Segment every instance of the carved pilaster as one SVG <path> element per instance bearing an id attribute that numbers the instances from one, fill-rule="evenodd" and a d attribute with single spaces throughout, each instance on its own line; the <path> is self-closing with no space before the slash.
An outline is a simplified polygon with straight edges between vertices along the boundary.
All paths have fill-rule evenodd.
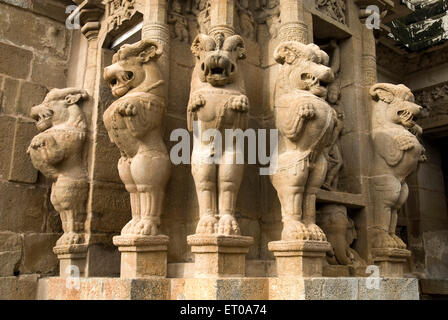
<path id="1" fill-rule="evenodd" d="M 303 0 L 280 0 L 280 16 L 281 24 L 279 32 L 279 37 L 281 41 L 296 41 L 307 44 L 308 42 L 308 30 L 307 26 L 304 22 L 303 7 Z"/>

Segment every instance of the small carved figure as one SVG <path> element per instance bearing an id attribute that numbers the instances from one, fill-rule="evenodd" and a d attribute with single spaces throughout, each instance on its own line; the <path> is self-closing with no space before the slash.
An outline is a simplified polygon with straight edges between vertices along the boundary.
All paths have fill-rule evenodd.
<path id="1" fill-rule="evenodd" d="M 132 219 L 122 230 L 122 234 L 158 235 L 166 184 L 170 175 L 171 165 L 165 144 L 162 137 L 162 123 L 165 110 L 164 83 L 156 61 L 162 54 L 163 50 L 160 44 L 151 40 L 142 40 L 134 44 L 123 45 L 113 58 L 113 64 L 104 69 L 104 79 L 109 83 L 113 96 L 119 98 L 104 112 L 103 119 L 110 138 L 119 148 L 121 155 L 118 165 L 119 175 L 130 195 L 132 215 Z"/>
<path id="2" fill-rule="evenodd" d="M 266 23 L 270 34 L 273 39 L 277 38 L 281 22 L 280 15 L 280 9 L 278 0 L 268 0 L 260 6 L 262 10 L 259 14 L 257 20 L 261 23 Z"/>
<path id="3" fill-rule="evenodd" d="M 277 191 L 281 204 L 283 225 L 282 240 L 312 240 L 325 241 L 325 235 L 315 223 L 315 209 L 316 193 L 324 182 L 327 170 L 327 161 L 324 150 L 329 147 L 334 138 L 337 123 L 335 110 L 324 100 L 327 93 L 325 84 L 333 81 L 333 74 L 328 65 L 329 59 L 328 55 L 314 44 L 305 45 L 296 41 L 287 41 L 280 44 L 274 52 L 274 57 L 277 62 L 282 65 L 275 86 L 274 101 L 276 125 L 280 133 L 280 140 L 277 172 L 271 176 L 271 180 Z"/>
<path id="4" fill-rule="evenodd" d="M 245 58 L 245 48 L 243 40 L 240 36 L 236 35 L 225 38 L 222 33 L 218 33 L 215 38 L 202 34 L 198 35 L 192 45 L 192 51 L 196 58 L 196 64 L 192 75 L 190 99 L 188 106 L 188 129 L 193 131 L 193 121 L 198 121 L 201 126 L 200 135 L 208 129 L 218 130 L 224 138 L 224 129 L 240 129 L 244 130 L 247 126 L 247 116 L 249 105 L 248 99 L 245 93 L 244 82 L 238 66 L 238 61 Z M 200 138 L 200 143 L 194 145 L 193 149 L 192 172 L 194 179 L 199 203 L 200 217 L 196 233 L 218 233 L 228 235 L 240 235 L 240 230 L 234 215 L 237 197 L 243 174 L 244 165 L 235 163 L 236 154 L 235 141 L 230 142 L 234 150 L 224 150 L 219 164 L 207 163 L 206 159 L 214 154 L 214 141 L 204 141 Z"/>
<path id="5" fill-rule="evenodd" d="M 345 12 L 346 8 L 345 4 L 345 0 L 317 0 L 316 3 L 316 8 L 325 13 L 329 16 L 335 20 L 345 24 Z"/>
<path id="6" fill-rule="evenodd" d="M 209 0 L 194 0 L 194 5 L 192 9 L 192 13 L 196 15 L 197 19 L 197 23 L 199 27 L 199 32 L 203 34 L 207 34 L 210 27 L 211 20 L 210 15 L 210 4 Z"/>
<path id="7" fill-rule="evenodd" d="M 407 199 L 408 195 L 408 187 L 405 181 L 406 177 L 417 169 L 419 162 L 426 161 L 425 152 L 416 135 L 421 134 L 422 130 L 414 121 L 414 117 L 418 115 L 422 108 L 414 102 L 414 97 L 410 89 L 403 85 L 396 85 L 385 83 L 378 83 L 370 88 L 370 94 L 373 100 L 372 135 L 375 151 L 373 171 L 375 217 L 374 238 L 372 244 L 373 248 L 395 248 L 404 249 L 407 245 L 395 234 L 397 222 L 398 211 Z"/>
<path id="8" fill-rule="evenodd" d="M 189 41 L 188 22 L 187 18 L 182 14 L 182 8 L 180 2 L 176 0 L 172 2 L 172 7 L 167 20 L 169 24 L 173 24 L 172 38 L 187 42 Z"/>
<path id="9" fill-rule="evenodd" d="M 61 218 L 64 233 L 57 242 L 57 246 L 80 244 L 85 242 L 85 224 L 88 192 L 88 185 L 86 172 L 83 164 L 82 151 L 86 136 L 86 123 L 84 115 L 78 104 L 87 99 L 88 95 L 83 89 L 67 88 L 65 89 L 52 89 L 44 99 L 43 103 L 31 109 L 31 117 L 37 121 L 36 126 L 40 133 L 33 138 L 27 151 L 35 168 L 54 181 L 52 185 L 51 196 L 51 202 Z"/>
<path id="10" fill-rule="evenodd" d="M 367 264 L 365 262 L 354 249 L 350 247 L 350 246 L 357 237 L 356 229 L 353 220 L 348 217 L 346 207 L 342 205 L 330 205 L 325 205 L 319 209 L 318 220 L 319 225 L 325 233 L 332 246 L 332 250 L 327 253 L 327 260 L 330 265 L 349 265 L 355 267 Z"/>
<path id="11" fill-rule="evenodd" d="M 251 40 L 255 40 L 256 36 L 256 26 L 253 14 L 250 10 L 248 0 L 240 0 L 236 2 L 238 14 L 239 29 L 242 35 Z"/>

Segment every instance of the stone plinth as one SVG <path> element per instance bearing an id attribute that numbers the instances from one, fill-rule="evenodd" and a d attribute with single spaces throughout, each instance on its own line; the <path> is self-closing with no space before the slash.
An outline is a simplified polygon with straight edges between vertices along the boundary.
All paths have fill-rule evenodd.
<path id="1" fill-rule="evenodd" d="M 376 248 L 372 250 L 374 264 L 380 268 L 380 277 L 402 277 L 404 273 L 404 268 L 407 262 L 407 259 L 411 256 L 411 252 L 407 249 L 385 248 Z"/>
<path id="2" fill-rule="evenodd" d="M 72 283 L 67 287 L 67 279 L 57 277 L 41 278 L 38 283 L 37 299 L 44 300 L 167 300 L 280 300 L 286 299 L 291 300 L 419 300 L 418 279 L 394 278 L 376 278 L 374 282 L 369 278 L 349 277 L 327 278 L 322 277 L 312 278 L 295 277 L 283 278 L 212 278 L 208 279 L 188 278 L 166 278 L 134 279 L 110 278 L 79 278 L 78 283 Z M 0 289 L 2 283 L 0 277 Z"/>
<path id="3" fill-rule="evenodd" d="M 152 236 L 121 235 L 113 237 L 113 243 L 118 247 L 121 254 L 121 263 L 120 274 L 121 278 L 145 278 L 149 277 L 158 278 L 162 278 L 166 277 L 167 271 L 167 246 L 169 241 L 169 237 L 164 235 Z"/>
<path id="4" fill-rule="evenodd" d="M 195 255 L 195 278 L 224 277 L 245 277 L 245 256 L 248 252 L 249 248 L 253 243 L 253 237 L 230 235 L 232 236 L 220 235 L 191 235 L 187 237 L 187 243 L 191 246 L 191 250 Z"/>
<path id="5" fill-rule="evenodd" d="M 268 243 L 269 250 L 272 251 L 276 259 L 278 277 L 287 277 L 291 276 L 308 277 L 315 277 L 322 276 L 323 270 L 323 262 L 326 255 L 326 251 L 330 250 L 331 246 L 327 241 L 295 240 L 285 241 L 281 240 Z"/>
<path id="6" fill-rule="evenodd" d="M 57 256 L 60 262 L 60 277 L 64 278 L 69 276 L 82 277 L 86 276 L 87 258 L 87 252 L 88 246 L 85 244 L 77 244 L 73 245 L 67 245 L 57 246 L 53 248 L 53 251 Z"/>

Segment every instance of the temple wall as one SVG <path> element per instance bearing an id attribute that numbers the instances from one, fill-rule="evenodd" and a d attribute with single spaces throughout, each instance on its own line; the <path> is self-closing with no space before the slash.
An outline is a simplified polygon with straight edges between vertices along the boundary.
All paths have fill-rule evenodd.
<path id="1" fill-rule="evenodd" d="M 60 218 L 50 203 L 50 182 L 33 167 L 26 152 L 32 138 L 37 132 L 34 122 L 30 117 L 30 108 L 42 102 L 49 89 L 56 87 L 61 88 L 66 87 L 67 73 L 72 37 L 70 31 L 65 28 L 65 8 L 62 4 L 37 1 L 9 1 L 0 1 L 0 148 L 1 152 L 0 169 L 0 277 L 31 273 L 48 274 L 57 274 L 58 260 L 51 250 L 61 232 Z"/>

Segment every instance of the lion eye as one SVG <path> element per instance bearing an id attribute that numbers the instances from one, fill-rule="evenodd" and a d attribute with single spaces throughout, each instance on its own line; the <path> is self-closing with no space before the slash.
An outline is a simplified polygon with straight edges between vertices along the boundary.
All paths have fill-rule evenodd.
<path id="1" fill-rule="evenodd" d="M 126 81 L 133 79 L 134 75 L 134 73 L 130 71 L 126 71 L 128 72 L 125 72 L 124 79 Z"/>
<path id="2" fill-rule="evenodd" d="M 117 83 L 117 79 L 115 78 L 110 81 L 110 85 L 115 86 Z"/>

